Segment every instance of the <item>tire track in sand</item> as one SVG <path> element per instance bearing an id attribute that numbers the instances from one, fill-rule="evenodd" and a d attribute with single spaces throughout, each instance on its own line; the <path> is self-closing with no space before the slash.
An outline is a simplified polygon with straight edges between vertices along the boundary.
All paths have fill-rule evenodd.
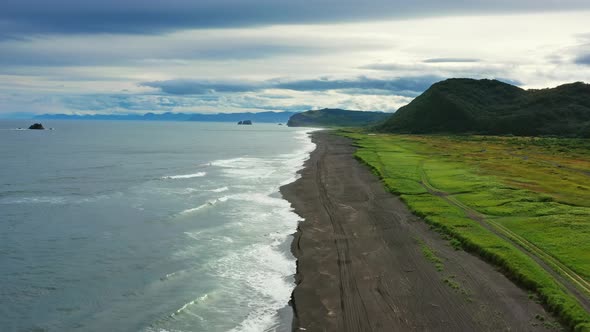
<path id="1" fill-rule="evenodd" d="M 449 193 L 441 190 L 431 184 L 424 169 L 424 160 L 419 164 L 419 169 L 421 176 L 421 185 L 431 194 L 442 198 L 450 204 L 460 209 L 465 213 L 467 217 L 478 223 L 488 230 L 500 237 L 531 258 L 553 277 L 560 284 L 574 296 L 587 311 L 590 311 L 590 283 L 550 254 L 524 238 L 494 220 L 495 216 L 484 214 L 464 204 Z"/>

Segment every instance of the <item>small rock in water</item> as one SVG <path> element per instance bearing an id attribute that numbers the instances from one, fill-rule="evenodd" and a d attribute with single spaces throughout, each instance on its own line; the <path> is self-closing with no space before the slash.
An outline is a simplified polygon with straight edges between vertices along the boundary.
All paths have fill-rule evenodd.
<path id="1" fill-rule="evenodd" d="M 32 125 L 27 129 L 36 130 L 43 130 L 45 129 L 41 123 L 36 123 Z"/>

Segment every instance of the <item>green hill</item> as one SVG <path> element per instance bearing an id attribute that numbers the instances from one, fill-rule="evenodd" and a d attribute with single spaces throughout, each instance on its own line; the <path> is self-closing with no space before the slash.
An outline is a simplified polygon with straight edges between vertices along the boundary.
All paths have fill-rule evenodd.
<path id="1" fill-rule="evenodd" d="M 526 90 L 495 80 L 449 79 L 433 85 L 409 104 L 401 108 L 382 124 L 377 126 L 377 130 L 385 132 L 414 133 L 467 133 L 532 136 L 543 135 L 590 137 L 590 85 L 581 82 L 562 85 L 552 89 Z"/>
<path id="2" fill-rule="evenodd" d="M 286 125 L 293 127 L 358 127 L 375 125 L 389 118 L 391 114 L 389 113 L 362 111 L 353 111 L 338 109 L 323 109 L 319 110 L 312 110 L 292 115 Z"/>

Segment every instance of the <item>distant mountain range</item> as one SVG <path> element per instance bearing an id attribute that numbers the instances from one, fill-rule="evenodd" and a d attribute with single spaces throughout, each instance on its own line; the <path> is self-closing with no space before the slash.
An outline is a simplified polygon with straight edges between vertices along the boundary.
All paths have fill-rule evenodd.
<path id="1" fill-rule="evenodd" d="M 32 119 L 39 120 L 47 119 L 54 120 L 107 120 L 130 121 L 189 121 L 212 122 L 237 122 L 249 120 L 253 123 L 286 123 L 290 126 L 305 127 L 303 126 L 330 127 L 353 127 L 370 126 L 375 125 L 387 119 L 392 113 L 356 111 L 351 111 L 339 109 L 323 109 L 321 110 L 312 110 L 304 112 L 264 112 L 254 113 L 250 112 L 240 113 L 226 113 L 208 114 L 186 113 L 174 113 L 170 112 L 164 113 L 130 114 L 105 114 L 85 115 L 63 114 L 46 114 L 35 116 Z"/>
<path id="2" fill-rule="evenodd" d="M 449 79 L 434 84 L 422 94 L 393 114 L 389 113 L 332 109 L 312 110 L 299 113 L 293 112 L 227 113 L 210 114 L 168 113 L 157 114 L 153 113 L 120 115 L 82 115 L 48 114 L 37 116 L 33 119 L 104 120 L 179 121 L 236 122 L 250 120 L 254 123 L 286 123 L 290 126 L 301 127 L 309 126 L 326 127 L 371 127 L 380 132 L 387 132 L 421 134 L 485 134 L 500 135 L 590 137 L 590 85 L 579 82 L 560 86 L 551 89 L 525 90 L 515 86 L 495 80 Z"/>
<path id="3" fill-rule="evenodd" d="M 432 133 L 446 133 L 459 134 L 470 133 L 504 135 L 508 134 L 529 136 L 546 135 L 576 137 L 590 137 L 590 85 L 582 83 L 565 84 L 552 89 L 526 90 L 495 80 L 449 79 L 435 84 L 407 105 L 402 107 L 385 122 L 375 128 L 379 131 L 389 132 L 427 134 Z"/>
<path id="4" fill-rule="evenodd" d="M 165 113 L 127 114 L 113 114 L 109 115 L 105 114 L 87 115 L 55 114 L 46 114 L 35 116 L 34 119 L 48 119 L 71 120 L 106 120 L 151 121 L 190 121 L 213 122 L 237 122 L 245 120 L 250 120 L 254 123 L 286 123 L 292 115 L 297 114 L 293 112 L 273 112 L 272 111 L 255 113 L 250 112 L 242 113 L 225 113 L 209 114 L 187 113 L 173 113 L 169 112 Z"/>
<path id="5" fill-rule="evenodd" d="M 376 125 L 390 117 L 391 113 L 363 111 L 354 111 L 338 109 L 329 109 L 316 110 L 312 110 L 295 114 L 290 118 L 287 124 L 292 127 L 311 127 L 315 126 L 324 127 L 359 127 Z"/>

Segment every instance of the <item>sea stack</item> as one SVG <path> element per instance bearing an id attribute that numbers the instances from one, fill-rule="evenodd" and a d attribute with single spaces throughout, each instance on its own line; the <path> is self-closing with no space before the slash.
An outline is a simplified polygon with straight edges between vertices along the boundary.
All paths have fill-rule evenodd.
<path id="1" fill-rule="evenodd" d="M 27 129 L 34 130 L 43 130 L 45 129 L 41 123 L 34 123 L 33 125 L 29 126 L 29 128 Z"/>

